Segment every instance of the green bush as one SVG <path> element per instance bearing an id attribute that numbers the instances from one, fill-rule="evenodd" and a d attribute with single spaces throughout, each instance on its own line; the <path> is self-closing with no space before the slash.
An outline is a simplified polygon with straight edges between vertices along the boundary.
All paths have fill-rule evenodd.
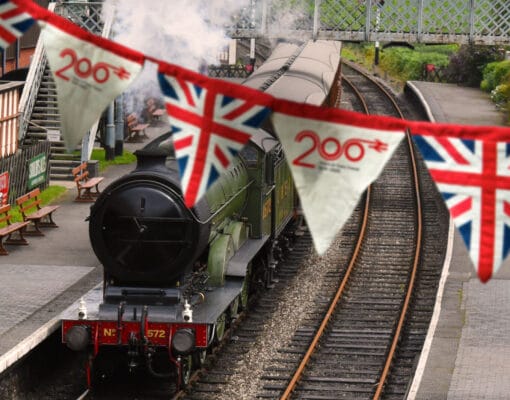
<path id="1" fill-rule="evenodd" d="M 494 46 L 463 45 L 456 54 L 452 54 L 446 73 L 449 82 L 460 84 L 473 87 L 479 87 L 483 78 L 483 72 L 485 65 L 492 62 L 501 60 L 502 56 L 498 48 Z"/>
<path id="2" fill-rule="evenodd" d="M 488 63 L 483 70 L 483 79 L 481 85 L 482 90 L 489 92 L 495 89 L 499 85 L 510 81 L 510 61 L 505 61 Z"/>
<path id="3" fill-rule="evenodd" d="M 439 68 L 444 67 L 448 65 L 451 49 L 441 49 L 441 51 L 434 51 L 430 48 L 425 47 L 421 47 L 414 50 L 407 48 L 393 48 L 385 49 L 382 54 L 380 64 L 383 69 L 388 71 L 388 73 L 394 76 L 398 76 L 403 80 L 416 80 L 421 79 L 423 72 L 423 66 L 426 64 L 433 64 Z"/>

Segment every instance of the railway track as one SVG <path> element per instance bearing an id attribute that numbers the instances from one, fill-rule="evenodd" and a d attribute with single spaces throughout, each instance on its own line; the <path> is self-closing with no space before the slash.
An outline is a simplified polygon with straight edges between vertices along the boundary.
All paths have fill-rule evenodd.
<path id="1" fill-rule="evenodd" d="M 440 273 L 421 272 L 426 230 L 428 243 L 438 233 L 436 224 L 423 224 L 424 210 L 431 210 L 422 206 L 422 186 L 430 193 L 436 192 L 420 178 L 411 140 L 408 136 L 406 144 L 401 146 L 381 176 L 368 192 L 365 200 L 366 212 L 358 244 L 348 268 L 318 330 L 307 325 L 297 332 L 292 344 L 294 349 L 305 346 L 305 355 L 282 395 L 276 393 L 278 386 L 267 385 L 263 397 L 336 399 L 341 398 L 404 398 L 413 370 L 414 362 L 423 344 Z M 366 75 L 358 72 L 351 64 L 343 69 L 345 85 L 357 99 L 357 105 L 364 110 L 384 110 L 384 114 L 403 116 L 396 102 L 386 89 Z M 411 304 L 426 285 L 429 302 L 424 310 Z M 374 100 L 376 90 L 384 95 Z M 369 103 L 364 96 L 372 98 Z"/>
<path id="2" fill-rule="evenodd" d="M 261 398 L 346 399 L 375 398 L 400 399 L 404 397 L 425 337 L 432 312 L 445 249 L 437 247 L 437 239 L 447 234 L 447 215 L 420 160 L 412 161 L 412 142 L 402 144 L 382 175 L 367 194 L 366 206 L 359 206 L 343 230 L 336 243 L 336 247 L 323 262 L 326 266 L 315 274 L 315 292 L 306 299 L 302 296 L 285 293 L 299 281 L 306 279 L 306 272 L 317 259 L 310 255 L 301 266 L 304 275 L 293 276 L 295 265 L 286 276 L 285 269 L 302 258 L 303 254 L 290 258 L 281 272 L 285 277 L 253 310 L 240 329 L 234 332 L 226 351 L 219 355 L 211 372 L 204 371 L 185 398 L 192 399 Z M 374 100 L 377 84 L 366 82 L 349 66 L 343 70 L 355 88 L 361 86 L 358 103 L 352 102 L 356 111 L 367 110 L 393 116 L 400 115 L 396 101 Z M 281 319 L 284 299 L 295 296 L 291 303 L 307 304 L 295 312 L 298 322 L 295 327 L 288 327 L 287 338 L 275 334 L 270 327 L 278 323 L 290 324 Z M 325 337 L 314 339 L 323 320 L 316 317 L 327 313 L 330 320 L 324 327 Z M 296 377 L 295 373 L 307 350 L 312 356 Z M 341 285 L 337 306 L 332 306 L 331 299 Z M 363 235 L 359 235 L 359 227 L 363 219 L 367 219 Z M 282 344 L 271 346 L 267 344 L 273 337 Z M 416 226 L 417 218 L 423 220 L 423 227 Z M 317 349 L 309 350 L 311 342 L 318 345 Z M 422 217 L 415 216 L 421 209 Z M 401 308 L 406 302 L 408 310 Z M 344 96 L 348 90 L 345 83 Z"/>

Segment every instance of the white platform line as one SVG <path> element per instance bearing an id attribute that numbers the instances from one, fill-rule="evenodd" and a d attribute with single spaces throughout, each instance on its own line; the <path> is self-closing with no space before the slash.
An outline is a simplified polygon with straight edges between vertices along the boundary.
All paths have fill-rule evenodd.
<path id="1" fill-rule="evenodd" d="M 40 344 L 43 341 L 60 328 L 61 321 L 60 316 L 52 319 L 38 329 L 32 334 L 23 340 L 10 350 L 1 356 L 0 357 L 0 373 L 4 372 L 8 368 L 19 360 Z"/>
<path id="2" fill-rule="evenodd" d="M 449 271 L 453 250 L 453 244 L 455 229 L 452 219 L 450 217 L 449 224 L 449 228 L 447 248 L 445 259 L 441 276 L 437 292 L 436 300 L 433 313 L 427 334 L 412 384 L 407 396 L 406 400 L 415 400 L 425 369 L 428 359 L 432 343 L 439 320 L 441 311 L 441 307 L 445 286 Z"/>
<path id="3" fill-rule="evenodd" d="M 429 105 L 423 96 L 421 92 L 412 82 L 408 81 L 407 84 L 413 91 L 415 94 L 419 99 L 425 109 L 427 116 L 431 123 L 432 122 L 436 122 Z"/>

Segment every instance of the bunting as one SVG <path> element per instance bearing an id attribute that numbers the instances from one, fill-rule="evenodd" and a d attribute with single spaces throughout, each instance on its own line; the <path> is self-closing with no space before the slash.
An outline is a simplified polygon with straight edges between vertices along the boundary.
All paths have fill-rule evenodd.
<path id="1" fill-rule="evenodd" d="M 394 118 L 367 116 L 342 110 L 321 108 L 277 99 L 253 89 L 207 77 L 149 57 L 111 41 L 92 34 L 28 0 L 0 0 L 0 47 L 4 49 L 25 32 L 37 19 L 41 25 L 49 62 L 56 84 L 63 137 L 69 150 L 74 148 L 108 104 L 129 86 L 141 70 L 145 59 L 150 59 L 159 65 L 158 77 L 172 128 L 185 202 L 190 208 L 230 164 L 232 159 L 273 109 L 273 122 L 290 166 L 317 251 L 322 255 L 351 213 L 363 191 L 378 176 L 406 131 L 410 130 L 463 238 L 481 280 L 485 282 L 495 273 L 510 251 L 510 129 L 497 127 L 478 127 L 399 120 Z"/>
<path id="2" fill-rule="evenodd" d="M 35 21 L 31 14 L 27 10 L 25 7 L 16 0 L 0 0 L 0 50 L 5 51 L 9 46 L 12 43 L 19 38 L 32 26 Z"/>
<path id="3" fill-rule="evenodd" d="M 87 32 L 68 21 L 53 14 L 47 21 L 38 21 L 42 29 L 44 43 L 50 67 L 56 83 L 57 97 L 61 118 L 61 132 L 68 151 L 73 150 L 108 105 L 132 83 L 142 69 L 144 61 L 144 55 L 115 43 Z"/>
<path id="4" fill-rule="evenodd" d="M 164 96 L 167 112 L 173 132 L 174 148 L 179 167 L 182 189 L 186 205 L 191 208 L 206 191 L 229 166 L 236 155 L 248 141 L 268 115 L 272 97 L 259 91 L 224 81 L 211 79 L 174 65 L 159 62 L 158 76 L 161 89 Z"/>
<path id="5" fill-rule="evenodd" d="M 485 282 L 497 271 L 510 249 L 510 143 L 418 135 L 413 138 L 423 156 L 430 173 L 444 199 L 453 220 L 460 233 L 469 252 L 470 257 L 475 266 L 481 281 Z"/>
<path id="6" fill-rule="evenodd" d="M 351 214 L 365 190 L 378 176 L 398 145 L 405 135 L 405 129 L 394 129 L 387 130 L 375 127 L 351 113 L 341 112 L 285 102 L 277 102 L 271 118 L 280 140 L 300 198 L 304 215 L 311 233 L 315 248 L 320 255 L 326 251 L 337 234 Z"/>

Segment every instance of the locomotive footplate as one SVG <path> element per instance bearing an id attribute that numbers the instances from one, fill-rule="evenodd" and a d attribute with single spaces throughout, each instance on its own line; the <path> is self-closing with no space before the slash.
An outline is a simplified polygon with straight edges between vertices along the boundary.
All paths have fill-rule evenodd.
<path id="1" fill-rule="evenodd" d="M 197 305 L 193 310 L 193 322 L 197 323 L 214 324 L 222 314 L 241 292 L 244 279 L 226 276 L 224 286 L 218 287 L 214 287 L 204 293 L 205 295 L 205 301 L 201 304 Z"/>
<path id="2" fill-rule="evenodd" d="M 195 332 L 195 346 L 200 348 L 208 346 L 208 329 L 212 327 L 229 306 L 241 292 L 243 284 L 243 279 L 237 278 L 226 278 L 224 286 L 211 288 L 204 293 L 206 301 L 193 307 L 191 320 L 187 323 L 183 317 L 184 306 L 180 303 L 168 306 L 148 306 L 128 304 L 116 305 L 102 303 L 102 288 L 98 286 L 87 294 L 84 298 L 77 302 L 62 315 L 62 342 L 69 344 L 68 331 L 76 325 L 84 328 L 82 333 L 83 341 L 95 346 L 108 345 L 128 345 L 130 339 L 133 335 L 138 339 L 147 339 L 150 345 L 168 347 L 172 337 L 178 330 L 188 328 Z"/>

